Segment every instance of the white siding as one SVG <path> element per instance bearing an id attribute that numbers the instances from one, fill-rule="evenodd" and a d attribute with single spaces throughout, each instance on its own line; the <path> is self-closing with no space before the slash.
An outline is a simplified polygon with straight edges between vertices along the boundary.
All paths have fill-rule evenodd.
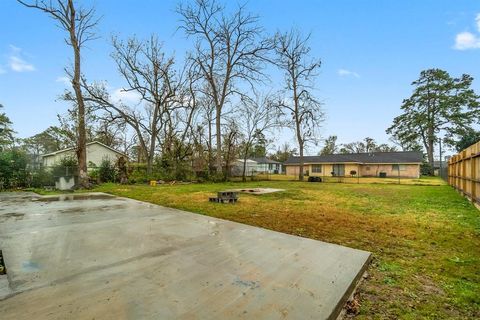
<path id="1" fill-rule="evenodd" d="M 243 172 L 244 161 L 239 159 L 233 162 L 231 167 L 230 172 L 232 176 L 242 176 Z M 246 166 L 246 175 L 250 176 L 251 175 L 256 173 L 257 171 L 257 162 L 250 160 L 247 159 Z"/>
<path id="2" fill-rule="evenodd" d="M 98 167 L 101 163 L 103 159 L 106 159 L 113 163 L 117 161 L 121 154 L 114 151 L 98 143 L 87 144 L 87 166 L 91 168 L 92 164 Z M 60 163 L 61 160 L 67 157 L 76 157 L 74 150 L 68 150 L 49 155 L 43 157 L 43 166 L 50 167 Z"/>
<path id="3" fill-rule="evenodd" d="M 277 171 L 278 169 L 278 173 L 282 173 L 282 171 L 281 164 L 272 164 L 262 163 L 258 163 L 257 168 L 257 172 L 262 173 L 267 173 L 274 174 L 276 169 Z"/>
<path id="4" fill-rule="evenodd" d="M 73 150 L 69 150 L 67 151 L 66 151 L 43 157 L 43 165 L 47 167 L 50 167 L 60 163 L 61 160 L 67 157 L 74 157 L 76 156 L 74 151 Z"/>
<path id="5" fill-rule="evenodd" d="M 90 166 L 90 162 L 91 162 L 97 166 L 101 166 L 100 165 L 104 158 L 105 159 L 109 160 L 110 162 L 115 163 L 118 159 L 120 156 L 120 154 L 109 149 L 104 147 L 103 145 L 97 144 L 92 144 L 87 146 L 87 165 Z"/>

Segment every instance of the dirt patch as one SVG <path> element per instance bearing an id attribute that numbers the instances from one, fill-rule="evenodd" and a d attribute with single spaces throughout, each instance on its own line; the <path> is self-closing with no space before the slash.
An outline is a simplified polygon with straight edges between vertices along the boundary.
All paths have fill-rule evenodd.
<path id="1" fill-rule="evenodd" d="M 434 281 L 427 277 L 423 275 L 415 275 L 414 278 L 416 280 L 420 283 L 422 290 L 421 292 L 428 296 L 431 295 L 440 296 L 438 295 L 444 296 L 445 294 L 444 290 L 437 285 Z"/>
<path id="2" fill-rule="evenodd" d="M 273 193 L 278 192 L 285 191 L 284 189 L 264 188 L 245 188 L 241 189 L 236 189 L 224 190 L 227 192 L 234 192 L 250 194 L 259 195 Z"/>

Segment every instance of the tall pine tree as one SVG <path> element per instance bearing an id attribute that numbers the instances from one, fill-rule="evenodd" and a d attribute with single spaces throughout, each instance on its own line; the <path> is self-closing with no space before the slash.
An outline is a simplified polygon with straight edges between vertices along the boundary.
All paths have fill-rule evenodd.
<path id="1" fill-rule="evenodd" d="M 441 134 L 448 138 L 465 128 L 471 127 L 472 124 L 480 122 L 480 109 L 479 98 L 471 88 L 473 79 L 470 75 L 464 74 L 458 78 L 452 78 L 446 71 L 438 69 L 429 69 L 421 72 L 419 79 L 411 83 L 415 88 L 412 96 L 404 100 L 401 108 L 404 113 L 394 118 L 392 126 L 387 129 L 387 133 L 391 134 L 404 143 L 420 141 L 425 148 L 429 164 L 433 168 L 434 156 L 434 146 L 441 138 Z"/>

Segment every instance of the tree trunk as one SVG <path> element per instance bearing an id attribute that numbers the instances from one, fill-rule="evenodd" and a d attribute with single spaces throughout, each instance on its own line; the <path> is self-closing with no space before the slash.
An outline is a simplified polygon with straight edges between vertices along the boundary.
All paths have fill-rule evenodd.
<path id="1" fill-rule="evenodd" d="M 427 143 L 428 145 L 426 146 L 427 152 L 427 156 L 430 168 L 429 176 L 430 175 L 434 175 L 434 144 L 435 138 L 433 126 L 429 126 L 427 130 Z"/>
<path id="2" fill-rule="evenodd" d="M 222 161 L 221 130 L 221 109 L 217 107 L 216 112 L 216 148 L 217 146 L 216 154 L 216 169 L 217 173 L 222 173 Z"/>
<path id="3" fill-rule="evenodd" d="M 428 141 L 427 156 L 430 167 L 430 175 L 434 175 L 434 141 L 433 139 L 429 139 Z"/>
<path id="4" fill-rule="evenodd" d="M 152 170 L 153 163 L 152 154 L 148 154 L 147 159 L 147 165 L 146 172 L 148 177 L 151 178 Z"/>
<path id="5" fill-rule="evenodd" d="M 208 174 L 210 175 L 212 174 L 213 160 L 212 140 L 212 122 L 210 118 L 208 120 Z"/>
<path id="6" fill-rule="evenodd" d="M 81 73 L 81 66 L 80 49 L 77 37 L 76 38 L 75 13 L 75 9 L 72 0 L 68 0 L 68 5 L 70 9 L 70 16 L 71 24 L 69 32 L 70 34 L 70 39 L 74 53 L 74 73 L 72 81 L 72 86 L 75 93 L 78 111 L 78 127 L 77 150 L 78 172 L 79 186 L 82 188 L 89 188 L 89 183 L 87 170 L 86 149 L 86 139 L 85 116 L 85 106 L 81 89 L 80 79 Z"/>
<path id="7" fill-rule="evenodd" d="M 304 161 L 303 156 L 304 150 L 304 141 L 302 137 L 301 126 L 299 115 L 299 104 L 297 92 L 297 85 L 296 78 L 294 74 L 295 70 L 292 70 L 291 74 L 292 74 L 293 93 L 294 109 L 294 117 L 296 129 L 296 134 L 299 146 L 299 180 L 302 181 L 304 180 Z"/>
<path id="8" fill-rule="evenodd" d="M 157 133 L 157 128 L 155 124 L 153 124 L 151 130 L 151 136 L 149 150 L 147 156 L 147 174 L 149 177 L 152 173 L 152 169 L 154 156 L 155 152 L 156 140 L 158 132 Z M 157 115 L 157 110 L 155 110 L 153 119 L 156 119 Z"/>
<path id="9" fill-rule="evenodd" d="M 304 141 L 302 138 L 300 125 L 300 121 L 298 118 L 298 114 L 295 114 L 296 129 L 296 133 L 299 146 L 299 180 L 302 181 L 304 180 L 304 160 L 303 156 L 304 152 Z M 297 106 L 294 110 L 298 110 Z"/>
<path id="10" fill-rule="evenodd" d="M 303 148 L 303 144 L 301 141 L 301 139 L 299 139 L 299 179 L 300 181 L 304 181 L 304 160 L 303 155 L 304 151 Z"/>
<path id="11" fill-rule="evenodd" d="M 244 157 L 243 170 L 242 177 L 242 181 L 245 182 L 246 182 L 246 162 L 248 154 L 249 149 L 250 147 L 248 143 L 245 148 Z"/>

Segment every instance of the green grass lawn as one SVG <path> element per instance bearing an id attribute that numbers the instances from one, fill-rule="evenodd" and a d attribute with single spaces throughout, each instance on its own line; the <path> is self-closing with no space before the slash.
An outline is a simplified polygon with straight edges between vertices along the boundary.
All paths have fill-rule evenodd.
<path id="1" fill-rule="evenodd" d="M 369 269 L 369 276 L 358 289 L 358 300 L 361 305 L 358 319 L 467 319 L 480 318 L 480 212 L 451 188 L 437 179 L 421 179 L 415 183 L 399 185 L 387 184 L 310 183 L 304 182 L 274 181 L 235 183 L 168 185 L 159 186 L 106 184 L 99 186 L 95 190 L 136 199 L 296 235 L 371 251 L 374 257 Z M 223 189 L 241 187 L 269 187 L 286 189 L 282 192 L 259 196 L 241 194 L 238 204 L 220 204 L 208 202 L 208 197 Z"/>

